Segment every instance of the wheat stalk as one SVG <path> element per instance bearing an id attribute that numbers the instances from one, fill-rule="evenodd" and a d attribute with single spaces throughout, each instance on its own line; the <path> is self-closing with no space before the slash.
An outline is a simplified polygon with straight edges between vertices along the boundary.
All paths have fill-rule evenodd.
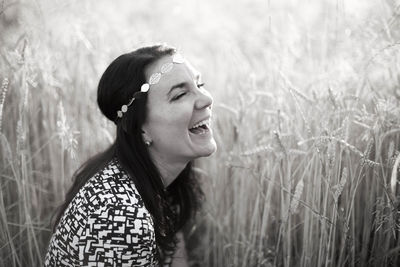
<path id="1" fill-rule="evenodd" d="M 342 171 L 341 179 L 340 180 L 338 184 L 332 187 L 335 191 L 334 190 L 333 196 L 335 203 L 337 203 L 340 196 L 342 192 L 347 181 L 348 172 L 346 167 L 344 167 Z"/>
<path id="2" fill-rule="evenodd" d="M 0 133 L 2 129 L 2 127 L 3 111 L 6 95 L 9 83 L 9 82 L 8 78 L 4 78 L 2 82 L 0 93 L 1 94 L 0 97 Z"/>
<path id="3" fill-rule="evenodd" d="M 274 134 L 274 138 L 276 142 L 277 143 L 280 150 L 285 156 L 286 158 L 287 156 L 287 151 L 284 145 L 283 144 L 279 134 L 277 131 L 274 131 L 273 134 Z"/>
<path id="4" fill-rule="evenodd" d="M 396 186 L 398 182 L 397 179 L 398 174 L 398 169 L 400 162 L 400 152 L 396 159 L 394 165 L 392 169 L 392 173 L 390 181 L 390 184 L 391 192 L 394 198 L 396 197 Z"/>
<path id="5" fill-rule="evenodd" d="M 290 213 L 292 213 L 292 214 L 297 212 L 297 210 L 299 203 L 300 198 L 302 194 L 304 187 L 304 183 L 302 178 L 297 184 L 295 188 L 295 190 L 294 195 L 290 204 Z"/>

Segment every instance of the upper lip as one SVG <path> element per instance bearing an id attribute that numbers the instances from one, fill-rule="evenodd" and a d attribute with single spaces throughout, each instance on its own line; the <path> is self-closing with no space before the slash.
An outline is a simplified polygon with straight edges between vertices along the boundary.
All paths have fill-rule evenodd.
<path id="1" fill-rule="evenodd" d="M 193 125 L 188 128 L 190 129 L 194 127 L 194 126 L 201 122 L 205 120 L 207 120 L 211 119 L 211 115 L 210 115 L 208 116 L 207 116 L 199 120 L 193 124 L 191 124 Z"/>

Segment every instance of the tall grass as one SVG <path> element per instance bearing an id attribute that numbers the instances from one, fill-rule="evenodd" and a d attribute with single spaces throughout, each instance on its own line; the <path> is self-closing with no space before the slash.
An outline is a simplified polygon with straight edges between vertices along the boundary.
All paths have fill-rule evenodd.
<path id="1" fill-rule="evenodd" d="M 112 4 L 106 1 L 42 1 L 4 1 L 0 6 L 0 84 L 0 266 L 40 266 L 51 234 L 50 218 L 71 183 L 71 175 L 81 162 L 110 144 L 114 135 L 113 125 L 102 118 L 95 104 L 96 86 L 100 75 L 109 62 L 118 55 L 141 45 L 153 42 L 164 41 L 182 48 L 184 54 L 204 75 L 207 86 L 214 97 L 213 125 L 218 151 L 212 157 L 197 161 L 197 171 L 204 187 L 205 199 L 203 210 L 187 231 L 192 266 L 397 266 L 400 262 L 400 211 L 398 170 L 400 162 L 400 100 L 399 5 L 394 1 L 379 2 L 365 1 L 357 5 L 338 1 L 226 1 L 118 1 Z"/>

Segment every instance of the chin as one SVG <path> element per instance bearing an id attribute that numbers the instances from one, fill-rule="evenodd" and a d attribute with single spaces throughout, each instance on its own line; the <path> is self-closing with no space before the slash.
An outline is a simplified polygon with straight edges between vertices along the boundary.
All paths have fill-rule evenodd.
<path id="1" fill-rule="evenodd" d="M 206 157 L 210 156 L 214 153 L 215 153 L 217 149 L 216 143 L 213 139 L 207 146 L 208 147 L 203 147 L 203 148 L 199 156 L 197 157 Z"/>
<path id="2" fill-rule="evenodd" d="M 204 134 L 198 135 L 200 134 L 194 134 L 189 132 L 188 137 L 189 137 L 189 141 L 192 148 L 192 152 L 194 152 L 194 158 L 207 157 L 211 155 L 217 150 L 217 146 L 211 130 L 209 130 Z"/>

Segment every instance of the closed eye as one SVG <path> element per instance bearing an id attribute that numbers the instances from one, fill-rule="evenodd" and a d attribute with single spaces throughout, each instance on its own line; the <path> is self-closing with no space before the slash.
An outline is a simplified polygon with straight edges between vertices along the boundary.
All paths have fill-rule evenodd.
<path id="1" fill-rule="evenodd" d="M 183 92 L 178 94 L 172 98 L 172 101 L 178 100 L 179 99 L 186 95 L 188 93 L 185 91 Z M 172 90 L 179 88 L 185 87 L 186 85 L 186 83 L 181 83 L 179 84 L 178 84 L 172 87 L 172 88 L 169 93 L 171 93 Z M 205 85 L 205 83 L 197 83 L 196 86 L 198 89 L 202 89 Z"/>
<path id="2" fill-rule="evenodd" d="M 198 86 L 196 87 L 201 88 L 205 86 L 205 83 L 200 83 L 196 85 Z"/>
<path id="3" fill-rule="evenodd" d="M 186 96 L 186 92 L 182 92 L 184 93 L 181 93 L 174 97 L 172 100 L 177 100 L 184 96 L 185 94 Z"/>

